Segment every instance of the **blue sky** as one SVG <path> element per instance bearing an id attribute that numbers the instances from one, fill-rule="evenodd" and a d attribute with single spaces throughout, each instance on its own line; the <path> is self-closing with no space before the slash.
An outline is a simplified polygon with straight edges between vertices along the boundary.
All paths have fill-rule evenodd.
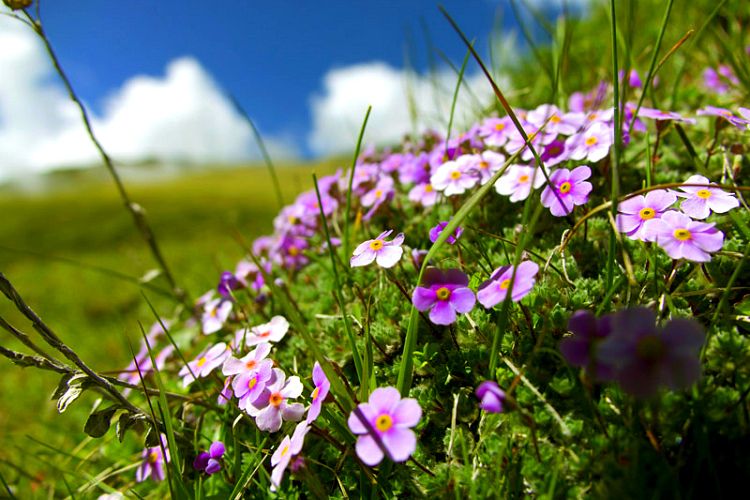
<path id="1" fill-rule="evenodd" d="M 126 1 L 57 0 L 42 2 L 42 18 L 46 31 L 78 92 L 92 111 L 104 136 L 129 159 L 138 159 L 136 151 L 145 150 L 155 157 L 169 156 L 178 148 L 179 128 L 172 121 L 205 123 L 210 120 L 216 130 L 239 124 L 237 117 L 222 99 L 220 88 L 236 96 L 280 155 L 311 157 L 342 151 L 349 143 L 349 130 L 363 113 L 368 100 L 384 114 L 396 115 L 403 104 L 402 92 L 406 51 L 421 78 L 416 83 L 418 92 L 428 93 L 426 76 L 431 58 L 439 63 L 446 88 L 455 80 L 433 49 L 440 49 L 458 66 L 465 53 L 464 46 L 437 9 L 437 2 L 426 0 L 381 0 L 364 2 L 338 0 L 257 2 L 239 1 L 213 3 L 195 0 Z M 25 98 L 43 110 L 65 106 L 48 95 L 61 90 L 30 41 L 21 40 L 24 52 L 0 55 L 0 73 L 27 76 L 11 89 L 0 87 L 0 151 L 17 164 L 25 163 L 19 152 L 3 150 L 11 141 L 2 132 L 14 122 L 32 120 L 7 111 Z M 481 52 L 487 55 L 489 35 L 495 26 L 507 35 L 516 23 L 507 0 L 444 0 L 443 4 L 470 37 L 475 37 Z M 27 162 L 35 171 L 54 166 L 56 160 L 67 164 L 86 163 L 89 154 L 68 154 L 73 148 L 84 149 L 81 135 L 58 125 L 70 114 L 64 109 L 56 119 L 46 118 L 45 130 L 59 126 L 53 138 L 36 145 L 38 162 Z M 226 134 L 225 151 L 234 151 L 217 160 L 242 159 L 240 144 L 248 140 L 247 130 L 236 134 Z M 0 25 L 0 36 L 13 34 L 15 43 L 26 35 L 6 22 Z M 120 145 L 124 131 L 140 130 L 139 144 Z M 554 16 L 556 0 L 532 0 Z M 198 154 L 187 158 L 210 159 L 210 147 L 197 148 Z M 390 141 L 397 137 L 372 131 L 374 142 Z M 149 126 L 165 139 L 161 144 L 146 135 Z M 198 140 L 207 134 L 197 128 L 183 135 Z M 39 100 L 26 87 L 31 86 L 46 96 Z M 387 116 L 381 116 L 373 125 L 387 127 Z M 38 137 L 39 130 L 28 130 L 24 137 Z M 330 137 L 343 134 L 348 137 L 330 142 Z M 136 123 L 139 109 L 146 123 Z M 216 106 L 217 113 L 209 113 L 209 105 Z M 152 116 L 163 103 L 163 113 Z M 429 35 L 433 51 L 425 40 Z"/>

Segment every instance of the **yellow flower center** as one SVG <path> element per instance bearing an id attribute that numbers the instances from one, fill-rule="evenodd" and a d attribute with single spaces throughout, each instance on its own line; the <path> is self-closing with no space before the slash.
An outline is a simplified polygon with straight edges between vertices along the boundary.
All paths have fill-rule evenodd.
<path id="1" fill-rule="evenodd" d="M 390 415 L 382 414 L 376 420 L 375 425 L 378 431 L 385 432 L 389 430 L 393 425 L 393 421 Z"/>
<path id="2" fill-rule="evenodd" d="M 254 360 L 250 360 L 245 363 L 246 368 L 250 370 L 255 368 L 257 364 L 258 363 Z"/>
<path id="3" fill-rule="evenodd" d="M 505 290 L 509 288 L 511 279 L 504 279 L 500 284 L 500 289 Z"/>
<path id="4" fill-rule="evenodd" d="M 461 172 L 457 170 L 453 170 L 450 175 L 451 179 L 456 180 L 460 178 L 461 176 Z"/>
<path id="5" fill-rule="evenodd" d="M 479 167 L 482 169 L 488 169 L 489 167 L 489 163 L 485 161 L 481 161 L 479 164 Z"/>
<path id="6" fill-rule="evenodd" d="M 595 113 L 591 113 L 588 118 L 589 121 L 594 121 L 597 117 L 598 115 Z"/>
<path id="7" fill-rule="evenodd" d="M 248 380 L 248 382 L 247 386 L 250 390 L 254 388 L 254 387 L 257 383 L 257 376 L 255 376 Z"/>
<path id="8" fill-rule="evenodd" d="M 370 249 L 376 251 L 382 249 L 384 245 L 382 240 L 376 239 L 372 241 L 371 241 L 369 245 Z"/>
<path id="9" fill-rule="evenodd" d="M 156 463 L 159 457 L 159 453 L 157 451 L 153 451 L 151 452 L 150 452 L 147 458 L 148 463 L 152 464 Z"/>
<path id="10" fill-rule="evenodd" d="M 451 291 L 446 287 L 441 287 L 436 291 L 436 295 L 439 300 L 447 300 L 449 299 L 451 295 Z"/>
<path id="11" fill-rule="evenodd" d="M 648 220 L 654 218 L 656 214 L 655 210 L 649 207 L 648 207 L 641 209 L 639 212 L 639 217 L 643 220 Z"/>
<path id="12" fill-rule="evenodd" d="M 561 119 L 557 114 L 555 114 L 550 117 L 550 121 L 553 123 L 558 123 L 562 120 Z"/>
<path id="13" fill-rule="evenodd" d="M 315 387 L 315 388 L 313 391 L 311 396 L 313 401 L 317 400 L 319 393 L 319 387 Z"/>
<path id="14" fill-rule="evenodd" d="M 494 128 L 495 128 L 496 131 L 500 131 L 504 130 L 505 126 L 505 124 L 503 123 L 497 123 Z"/>
<path id="15" fill-rule="evenodd" d="M 204 356 L 198 360 L 197 365 L 198 368 L 202 367 L 207 361 L 207 358 Z"/>
<path id="16" fill-rule="evenodd" d="M 289 444 L 285 445 L 281 452 L 281 457 L 282 457 L 286 456 L 289 452 L 290 448 Z"/>
<path id="17" fill-rule="evenodd" d="M 711 198 L 712 194 L 709 190 L 705 189 L 701 189 L 695 193 L 699 198 L 706 199 Z"/>
<path id="18" fill-rule="evenodd" d="M 425 186 L 425 192 L 428 193 L 433 192 L 434 189 L 431 184 L 429 184 Z"/>
<path id="19" fill-rule="evenodd" d="M 269 400 L 269 404 L 275 407 L 276 407 L 280 406 L 284 399 L 282 395 L 278 392 L 277 392 L 270 394 Z"/>
<path id="20" fill-rule="evenodd" d="M 691 238 L 691 234 L 689 230 L 685 229 L 676 229 L 673 234 L 676 239 L 680 241 L 684 241 L 692 239 Z"/>
<path id="21" fill-rule="evenodd" d="M 293 224 L 297 224 L 298 220 L 296 216 L 291 215 L 287 217 L 289 223 Z"/>
<path id="22" fill-rule="evenodd" d="M 375 197 L 378 198 L 382 197 L 383 191 L 379 189 L 378 188 L 375 192 Z"/>
<path id="23" fill-rule="evenodd" d="M 217 308 L 214 308 L 210 310 L 210 315 L 212 318 L 216 318 L 218 316 L 218 312 Z"/>
<path id="24" fill-rule="evenodd" d="M 525 174 L 519 176 L 518 181 L 520 183 L 525 183 L 529 182 L 529 176 Z"/>
<path id="25" fill-rule="evenodd" d="M 597 137 L 593 136 L 589 136 L 591 137 L 586 138 L 585 142 L 586 146 L 592 146 L 596 144 L 597 144 L 598 140 Z"/>
<path id="26" fill-rule="evenodd" d="M 298 255 L 299 254 L 299 250 L 296 246 L 292 245 L 288 248 L 288 254 L 293 257 Z"/>
<path id="27" fill-rule="evenodd" d="M 559 187 L 559 192 L 565 194 L 567 194 L 571 189 L 571 183 L 567 181 L 564 181 Z"/>

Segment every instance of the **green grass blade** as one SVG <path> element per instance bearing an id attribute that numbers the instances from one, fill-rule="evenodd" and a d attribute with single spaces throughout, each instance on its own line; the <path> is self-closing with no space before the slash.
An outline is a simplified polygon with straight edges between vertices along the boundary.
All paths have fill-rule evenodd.
<path id="1" fill-rule="evenodd" d="M 449 142 L 453 124 L 454 118 L 455 109 L 465 70 L 471 53 L 468 50 L 463 60 L 463 62 L 458 74 L 458 78 L 453 95 L 450 112 L 448 125 L 445 142 L 446 142 L 446 149 Z"/>
<path id="2" fill-rule="evenodd" d="M 320 193 L 316 174 L 313 174 L 314 185 L 319 207 L 321 224 L 323 228 L 326 240 L 332 268 L 335 288 L 334 293 L 343 317 L 345 331 L 349 340 L 353 359 L 360 384 L 364 383 L 362 376 L 362 359 L 357 346 L 350 319 L 347 312 L 346 303 L 343 296 L 334 247 L 331 240 L 327 222 Z"/>
<path id="3" fill-rule="evenodd" d="M 233 95 L 228 94 L 228 96 L 237 111 L 241 116 L 249 125 L 260 150 L 271 177 L 275 193 L 279 207 L 279 209 L 283 209 L 284 203 L 281 187 L 277 176 L 276 169 L 268 152 L 262 137 L 254 122 L 238 101 Z"/>
<path id="4" fill-rule="evenodd" d="M 350 229 L 351 219 L 350 215 L 351 209 L 351 195 L 353 183 L 357 162 L 361 148 L 361 146 L 368 120 L 373 106 L 368 106 L 358 138 L 357 143 L 353 157 L 346 197 L 346 205 L 344 217 L 343 240 L 343 250 L 345 256 L 349 255 L 350 243 Z"/>

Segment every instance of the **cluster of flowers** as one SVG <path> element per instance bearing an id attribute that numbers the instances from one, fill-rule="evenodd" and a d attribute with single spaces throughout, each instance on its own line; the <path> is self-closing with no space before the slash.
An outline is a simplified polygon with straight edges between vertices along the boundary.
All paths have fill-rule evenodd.
<path id="1" fill-rule="evenodd" d="M 654 241 L 663 248 L 672 259 L 682 258 L 700 263 L 711 259 L 710 253 L 720 250 L 723 245 L 724 235 L 714 227 L 714 223 L 703 223 L 697 221 L 705 219 L 712 213 L 724 213 L 739 206 L 739 201 L 734 195 L 715 187 L 710 187 L 708 178 L 698 175 L 692 175 L 680 189 L 681 193 L 668 190 L 656 190 L 626 200 L 618 205 L 617 228 L 631 239 L 646 241 Z M 679 197 L 684 198 L 679 207 L 681 211 L 669 210 L 676 202 Z"/>
<path id="2" fill-rule="evenodd" d="M 655 313 L 650 309 L 643 307 L 635 307 L 597 318 L 591 311 L 581 310 L 570 316 L 567 329 L 574 334 L 562 340 L 559 348 L 570 365 L 584 368 L 589 376 L 600 382 L 615 380 L 627 392 L 639 398 L 648 398 L 654 396 L 662 386 L 674 390 L 689 388 L 700 377 L 700 365 L 699 354 L 705 338 L 703 327 L 692 319 L 681 318 L 671 319 L 662 329 L 658 326 Z"/>
<path id="3" fill-rule="evenodd" d="M 217 288 L 199 299 L 200 326 L 204 336 L 223 331 L 224 340 L 208 346 L 178 373 L 185 387 L 202 378 L 224 376 L 219 405 L 235 400 L 238 408 L 253 418 L 260 431 L 279 432 L 284 421 L 298 422 L 293 434 L 285 436 L 272 455 L 272 490 L 278 487 L 288 466 L 295 470 L 305 464 L 301 454 L 304 441 L 331 387 L 317 362 L 312 371 L 313 390 L 305 419 L 305 405 L 296 401 L 305 389 L 299 376 L 289 376 L 269 358 L 273 345 L 284 338 L 290 326 L 284 317 L 275 316 L 267 323 L 252 327 L 242 327 L 245 315 L 238 311 L 238 292 L 245 291 L 260 305 L 270 294 L 265 279 L 268 275 L 291 277 L 311 262 L 313 255 L 326 250 L 327 240 L 321 237 L 320 214 L 334 223 L 341 217 L 349 185 L 358 219 L 365 221 L 401 208 L 404 198 L 426 210 L 447 199 L 460 196 L 496 178 L 494 189 L 513 203 L 527 199 L 535 189 L 544 187 L 539 199 L 554 217 L 570 216 L 576 207 L 587 203 L 592 190 L 590 166 L 607 158 L 614 141 L 614 109 L 599 107 L 608 89 L 603 85 L 588 94 L 572 94 L 567 111 L 550 104 L 515 112 L 545 167 L 544 171 L 509 117 L 486 119 L 448 141 L 433 132 L 392 152 L 365 151 L 351 176 L 340 171 L 318 180 L 319 195 L 313 190 L 302 193 L 274 219 L 274 235 L 257 238 L 251 246 L 259 266 L 245 259 L 221 275 Z M 624 311 L 598 319 L 584 312 L 574 314 L 569 328 L 575 333 L 560 346 L 570 363 L 587 368 L 598 380 L 617 380 L 626 390 L 638 396 L 650 396 L 660 385 L 679 389 L 692 383 L 699 373 L 696 354 L 703 333 L 694 321 L 674 320 L 660 331 L 652 312 L 643 308 Z M 723 235 L 712 224 L 699 222 L 713 213 L 724 213 L 738 206 L 738 199 L 700 176 L 691 176 L 678 191 L 658 190 L 620 202 L 617 228 L 632 239 L 658 243 L 672 257 L 704 262 L 723 246 Z M 473 309 L 477 301 L 489 310 L 509 296 L 516 303 L 533 289 L 539 267 L 532 261 L 523 261 L 516 267 L 507 265 L 496 268 L 474 293 L 463 270 L 428 268 L 412 294 L 413 305 L 437 325 L 449 325 Z M 416 437 L 412 429 L 419 421 L 422 413 L 415 399 L 401 399 L 397 389 L 387 387 L 378 389 L 348 417 L 349 429 L 358 436 L 356 451 L 362 462 L 373 467 L 387 455 L 394 462 L 406 461 L 416 449 Z M 404 233 L 389 239 L 393 231 L 388 230 L 356 246 L 349 264 L 353 267 L 375 264 L 386 269 L 396 266 L 403 258 Z M 642 119 L 696 123 L 678 113 L 625 104 L 623 141 L 627 146 L 633 133 L 648 129 Z M 163 478 L 162 464 L 170 459 L 165 445 L 144 450 L 144 461 L 137 478 Z M 483 410 L 500 413 L 506 396 L 495 381 L 484 381 L 476 390 Z M 737 115 L 730 110 L 708 106 L 696 114 L 716 117 L 742 130 L 750 129 L 750 110 L 740 107 Z M 217 442 L 196 458 L 195 468 L 211 475 L 220 469 L 224 446 Z M 145 344 L 122 378 L 133 384 L 154 368 Z M 434 243 L 450 222 L 442 220 L 428 235 Z M 173 351 L 166 347 L 154 358 L 159 369 Z M 414 247 L 411 254 L 417 268 L 427 252 Z M 445 241 L 455 245 L 463 231 L 459 227 Z M 643 85 L 636 72 L 628 75 L 630 86 Z M 163 332 L 157 327 L 149 335 L 149 345 Z M 680 211 L 668 209 L 681 197 Z M 518 159 L 506 167 L 506 159 L 517 153 Z M 333 237 L 330 244 L 341 245 L 340 239 Z M 638 335 L 625 335 L 637 326 Z"/>

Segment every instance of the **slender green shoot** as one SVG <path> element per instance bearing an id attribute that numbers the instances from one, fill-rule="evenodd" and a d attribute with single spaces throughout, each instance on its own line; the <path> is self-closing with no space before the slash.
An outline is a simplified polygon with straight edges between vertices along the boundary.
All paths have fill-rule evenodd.
<path id="1" fill-rule="evenodd" d="M 610 0 L 610 10 L 612 46 L 613 90 L 614 112 L 614 141 L 612 149 L 611 162 L 611 198 L 612 202 L 611 207 L 612 216 L 616 218 L 617 212 L 617 202 L 619 195 L 619 167 L 622 136 L 620 91 L 618 59 L 617 26 L 615 0 Z M 616 254 L 616 241 L 614 230 L 610 230 L 608 256 L 606 270 L 606 278 L 607 288 L 611 288 L 614 279 L 614 275 Z"/>

